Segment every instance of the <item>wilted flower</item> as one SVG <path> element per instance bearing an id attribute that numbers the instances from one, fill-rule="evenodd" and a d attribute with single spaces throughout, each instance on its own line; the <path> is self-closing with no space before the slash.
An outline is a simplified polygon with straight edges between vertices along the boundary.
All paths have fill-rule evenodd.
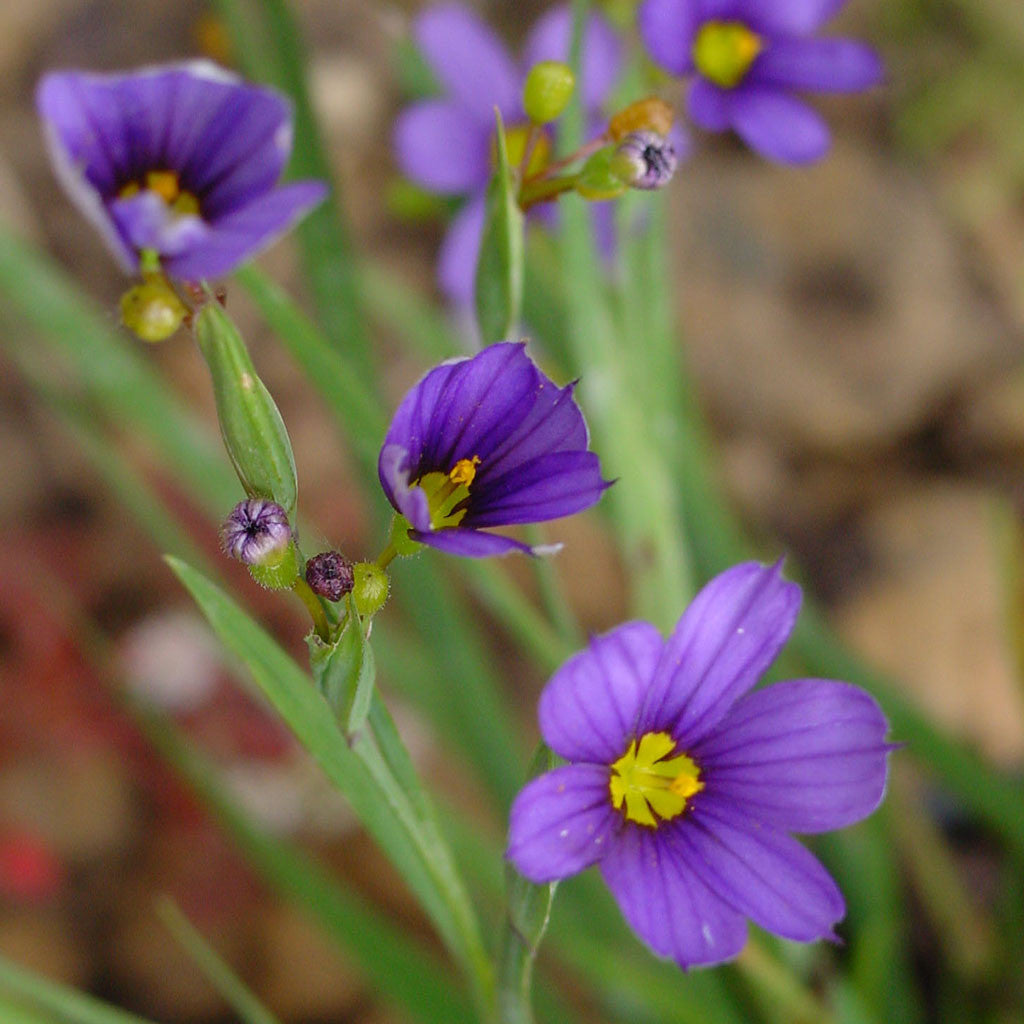
<path id="1" fill-rule="evenodd" d="M 221 544 L 225 553 L 249 566 L 261 566 L 276 559 L 290 546 L 292 534 L 286 511 L 278 504 L 265 498 L 249 498 L 236 505 L 221 527 Z"/>
<path id="2" fill-rule="evenodd" d="M 352 563 L 337 551 L 327 551 L 316 555 L 307 562 L 305 573 L 306 582 L 314 593 L 333 602 L 339 601 L 353 590 L 354 574 Z"/>
<path id="3" fill-rule="evenodd" d="M 532 550 L 526 545 L 509 537 L 483 532 L 486 527 L 538 522 L 573 514 L 596 503 L 608 484 L 601 479 L 598 457 L 587 449 L 589 432 L 572 395 L 573 385 L 558 389 L 532 362 L 521 343 L 498 343 L 470 358 L 445 363 L 428 372 L 403 399 L 388 430 L 379 458 L 379 479 L 392 506 L 408 521 L 411 539 L 456 554 L 477 557 Z"/>
<path id="4" fill-rule="evenodd" d="M 44 75 L 37 92 L 37 106 L 44 120 L 49 149 L 59 180 L 82 212 L 97 228 L 125 271 L 138 271 L 142 254 L 157 256 L 164 271 L 179 279 L 194 280 L 223 275 L 272 241 L 327 194 L 323 183 L 309 181 L 276 187 L 293 144 L 289 101 L 271 89 L 248 85 L 209 62 L 186 62 L 115 74 L 62 71 Z"/>
<path id="5" fill-rule="evenodd" d="M 402 113 L 396 124 L 394 139 L 398 163 L 406 176 L 429 191 L 466 198 L 467 202 L 453 219 L 440 251 L 437 282 L 448 298 L 459 305 L 471 304 L 484 217 L 484 195 L 492 172 L 495 107 L 500 111 L 508 135 L 511 163 L 517 166 L 526 145 L 527 125 L 522 103 L 523 84 L 529 69 L 542 60 L 566 61 L 570 51 L 571 15 L 565 6 L 550 10 L 533 27 L 526 40 L 522 61 L 517 65 L 497 36 L 468 8 L 452 2 L 426 9 L 414 23 L 417 44 L 443 87 L 444 97 L 418 102 Z M 621 42 L 604 17 L 591 15 L 583 38 L 580 90 L 586 112 L 598 111 L 617 77 L 621 64 Z M 534 149 L 533 161 L 544 160 L 552 141 L 545 135 Z"/>
<path id="6" fill-rule="evenodd" d="M 508 857 L 523 875 L 539 883 L 566 877 L 596 863 L 630 925 L 653 950 L 685 967 L 721 962 L 737 955 L 746 941 L 747 919 L 781 936 L 803 942 L 834 937 L 832 928 L 846 913 L 842 895 L 825 869 L 789 832 L 814 833 L 846 826 L 870 814 L 883 798 L 887 771 L 886 719 L 872 696 L 849 684 L 823 679 L 792 679 L 749 693 L 789 637 L 800 606 L 800 588 L 782 580 L 779 569 L 746 562 L 719 575 L 698 594 L 667 641 L 647 622 L 631 622 L 595 639 L 556 673 L 541 695 L 539 714 L 542 736 L 555 753 L 571 762 L 528 783 L 511 809 Z"/>
<path id="7" fill-rule="evenodd" d="M 753 149 L 771 160 L 797 164 L 815 161 L 827 151 L 831 136 L 821 116 L 791 94 L 798 91 L 857 92 L 881 82 L 883 71 L 878 55 L 867 46 L 851 40 L 810 38 L 844 4 L 841 0 L 645 0 L 639 12 L 640 33 L 653 60 L 672 74 L 696 76 L 689 95 L 689 113 L 696 123 L 709 131 L 735 130 Z"/>

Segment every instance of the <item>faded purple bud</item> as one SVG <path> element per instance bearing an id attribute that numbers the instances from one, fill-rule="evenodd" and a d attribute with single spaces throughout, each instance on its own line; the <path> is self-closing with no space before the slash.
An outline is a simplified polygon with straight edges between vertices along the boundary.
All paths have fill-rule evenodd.
<path id="1" fill-rule="evenodd" d="M 638 131 L 627 134 L 620 143 L 611 162 L 611 169 L 623 182 L 634 188 L 645 190 L 652 190 L 664 187 L 673 178 L 678 162 L 674 147 L 668 138 L 652 131 Z"/>
<path id="2" fill-rule="evenodd" d="M 315 556 L 307 563 L 305 577 L 309 586 L 317 595 L 333 602 L 338 601 L 352 591 L 354 582 L 353 564 L 337 551 L 326 551 Z"/>
<path id="3" fill-rule="evenodd" d="M 251 498 L 239 503 L 227 518 L 221 530 L 221 543 L 225 553 L 249 566 L 258 566 L 278 561 L 284 554 L 290 544 L 292 533 L 285 510 L 275 502 L 262 498 Z"/>

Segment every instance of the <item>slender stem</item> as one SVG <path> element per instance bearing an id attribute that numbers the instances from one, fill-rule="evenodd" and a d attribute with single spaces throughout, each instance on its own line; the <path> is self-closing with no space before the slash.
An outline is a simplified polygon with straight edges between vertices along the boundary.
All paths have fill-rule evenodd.
<path id="1" fill-rule="evenodd" d="M 524 185 L 530 184 L 548 179 L 576 163 L 585 159 L 605 146 L 610 141 L 607 131 L 579 147 L 572 153 L 561 159 L 548 164 L 539 172 L 535 175 L 525 179 Z"/>
<path id="2" fill-rule="evenodd" d="M 525 180 L 530 161 L 537 144 L 539 140 L 543 129 L 538 124 L 531 122 L 529 126 L 528 133 L 524 146 L 522 158 L 520 162 L 518 175 L 520 181 Z"/>
<path id="3" fill-rule="evenodd" d="M 398 554 L 397 548 L 393 542 L 389 542 L 376 560 L 376 564 L 382 569 L 386 569 Z"/>
<path id="4" fill-rule="evenodd" d="M 552 559 L 541 556 L 531 560 L 544 609 L 553 624 L 560 638 L 569 647 L 574 649 L 582 645 L 583 636 Z M 526 529 L 527 537 L 532 546 L 543 545 L 546 539 L 541 526 L 533 525 Z"/>
<path id="5" fill-rule="evenodd" d="M 538 203 L 547 201 L 564 192 L 574 189 L 577 179 L 575 175 L 568 175 L 559 178 L 539 180 L 535 182 L 524 185 L 519 194 L 519 206 L 525 211 Z"/>
<path id="6" fill-rule="evenodd" d="M 304 579 L 297 578 L 291 589 L 306 607 L 310 615 L 317 634 L 324 642 L 330 643 L 330 626 L 324 609 L 318 597 L 311 589 Z"/>

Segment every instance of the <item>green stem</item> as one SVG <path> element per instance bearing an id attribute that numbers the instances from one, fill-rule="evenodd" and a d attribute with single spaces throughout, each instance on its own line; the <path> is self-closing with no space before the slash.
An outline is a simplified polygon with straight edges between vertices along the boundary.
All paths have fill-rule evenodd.
<path id="1" fill-rule="evenodd" d="M 397 548 L 393 542 L 389 542 L 376 560 L 376 564 L 382 569 L 386 569 L 398 555 Z"/>
<path id="2" fill-rule="evenodd" d="M 559 636 L 569 648 L 575 649 L 582 645 L 584 638 L 551 558 L 541 556 L 531 560 L 544 610 L 554 625 Z M 526 528 L 526 538 L 533 547 L 544 546 L 546 539 L 540 526 L 532 525 Z"/>
<path id="3" fill-rule="evenodd" d="M 521 189 L 518 198 L 520 208 L 525 211 L 534 205 L 550 200 L 563 193 L 571 190 L 575 187 L 577 175 L 568 175 L 525 184 Z"/>
<path id="4" fill-rule="evenodd" d="M 330 643 L 330 626 L 324 609 L 318 597 L 311 589 L 304 579 L 298 577 L 292 587 L 292 591 L 302 602 L 310 614 L 317 635 L 326 643 Z"/>

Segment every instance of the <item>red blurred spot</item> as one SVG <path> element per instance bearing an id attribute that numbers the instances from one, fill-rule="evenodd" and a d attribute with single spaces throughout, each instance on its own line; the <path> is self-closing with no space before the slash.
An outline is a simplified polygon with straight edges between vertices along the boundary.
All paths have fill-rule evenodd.
<path id="1" fill-rule="evenodd" d="M 42 902 L 54 896 L 63 886 L 65 879 L 64 866 L 48 844 L 37 836 L 24 832 L 0 834 L 0 896 L 19 902 Z"/>

